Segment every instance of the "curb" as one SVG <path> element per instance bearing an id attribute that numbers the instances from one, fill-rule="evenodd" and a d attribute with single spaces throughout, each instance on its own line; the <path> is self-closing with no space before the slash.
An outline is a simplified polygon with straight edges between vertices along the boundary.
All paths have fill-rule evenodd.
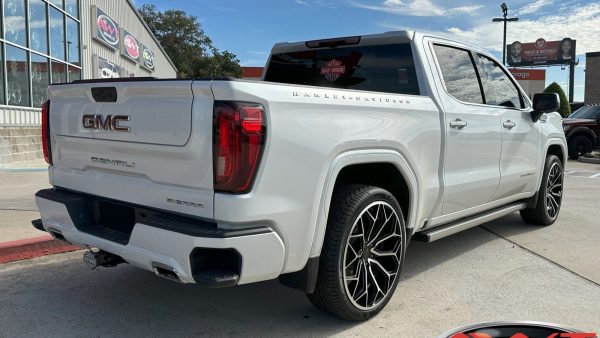
<path id="1" fill-rule="evenodd" d="M 586 163 L 596 164 L 600 164 L 600 159 L 598 158 L 586 158 L 582 156 L 581 155 L 578 159 L 579 162 Z"/>
<path id="2" fill-rule="evenodd" d="M 43 236 L 27 239 L 8 242 L 0 243 L 0 264 L 29 259 L 49 255 L 81 250 L 81 248 L 70 244 L 53 239 L 50 235 Z"/>

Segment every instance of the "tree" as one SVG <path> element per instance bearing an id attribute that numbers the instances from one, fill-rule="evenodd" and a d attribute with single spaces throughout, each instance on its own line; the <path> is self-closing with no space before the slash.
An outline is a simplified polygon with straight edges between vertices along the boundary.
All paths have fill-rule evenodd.
<path id="1" fill-rule="evenodd" d="M 563 90 L 559 84 L 555 82 L 554 82 L 548 86 L 544 91 L 544 93 L 555 93 L 559 95 L 560 101 L 560 107 L 558 111 L 561 115 L 563 117 L 568 117 L 571 113 L 571 109 L 569 103 L 565 94 Z"/>
<path id="2" fill-rule="evenodd" d="M 212 41 L 204 32 L 201 25 L 196 16 L 190 15 L 180 10 L 167 10 L 161 13 L 154 5 L 144 4 L 140 9 L 140 13 L 164 49 L 178 69 L 178 77 L 182 78 L 215 77 L 241 77 L 242 71 L 237 56 L 227 51 L 220 51 L 213 45 Z"/>

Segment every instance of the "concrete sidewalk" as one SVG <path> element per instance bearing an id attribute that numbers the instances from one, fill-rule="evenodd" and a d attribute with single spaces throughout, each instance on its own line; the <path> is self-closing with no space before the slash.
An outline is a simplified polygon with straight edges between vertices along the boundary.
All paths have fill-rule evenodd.
<path id="1" fill-rule="evenodd" d="M 75 250 L 78 248 L 55 240 L 48 234 L 35 229 L 31 224 L 31 220 L 38 219 L 40 215 L 35 204 L 34 195 L 38 190 L 49 188 L 48 173 L 37 161 L 37 167 L 29 168 L 14 166 L 0 169 L 0 264 L 8 262 Z M 32 161 L 23 165 L 33 165 Z"/>

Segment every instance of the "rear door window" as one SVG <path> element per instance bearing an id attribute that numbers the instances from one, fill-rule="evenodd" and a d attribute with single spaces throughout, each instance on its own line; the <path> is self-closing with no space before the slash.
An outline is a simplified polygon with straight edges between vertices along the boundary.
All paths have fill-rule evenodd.
<path id="1" fill-rule="evenodd" d="M 286 53 L 274 54 L 271 58 L 265 78 L 266 81 L 293 84 L 382 92 L 416 95 L 420 94 L 412 52 L 410 44 L 392 44 L 388 45 L 366 46 L 350 46 L 333 48 L 308 50 Z"/>
<path id="2" fill-rule="evenodd" d="M 469 51 L 452 47 L 440 45 L 434 45 L 435 52 L 443 77 L 444 83 L 449 94 L 462 102 L 471 103 L 483 104 L 484 102 L 479 80 Z"/>

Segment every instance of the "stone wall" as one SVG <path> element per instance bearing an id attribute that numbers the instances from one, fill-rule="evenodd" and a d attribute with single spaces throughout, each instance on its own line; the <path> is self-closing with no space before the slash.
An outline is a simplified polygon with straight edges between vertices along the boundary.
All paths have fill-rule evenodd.
<path id="1" fill-rule="evenodd" d="M 36 160 L 43 159 L 43 153 L 41 141 L 41 127 L 0 127 L 0 168 L 5 166 L 17 164 L 21 162 L 28 162 Z"/>
<path id="2" fill-rule="evenodd" d="M 600 104 L 600 52 L 596 52 L 594 53 L 586 53 L 586 63 L 585 86 L 585 104 Z"/>

